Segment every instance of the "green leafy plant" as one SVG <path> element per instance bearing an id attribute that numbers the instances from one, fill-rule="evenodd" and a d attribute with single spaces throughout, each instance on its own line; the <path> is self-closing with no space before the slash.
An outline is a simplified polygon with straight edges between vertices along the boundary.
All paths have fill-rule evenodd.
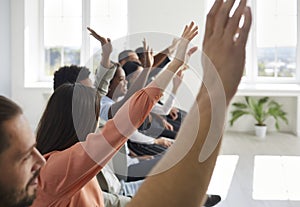
<path id="1" fill-rule="evenodd" d="M 282 105 L 273 100 L 269 100 L 269 97 L 264 97 L 257 100 L 252 97 L 250 97 L 246 96 L 245 99 L 246 103 L 241 102 L 237 102 L 233 103 L 234 108 L 235 108 L 231 113 L 232 116 L 230 122 L 231 127 L 237 119 L 244 115 L 252 115 L 257 122 L 256 125 L 261 126 L 265 126 L 265 120 L 270 117 L 273 117 L 275 120 L 275 126 L 278 131 L 279 129 L 279 119 L 283 120 L 287 125 L 288 121 L 286 117 L 286 113 L 282 109 Z"/>

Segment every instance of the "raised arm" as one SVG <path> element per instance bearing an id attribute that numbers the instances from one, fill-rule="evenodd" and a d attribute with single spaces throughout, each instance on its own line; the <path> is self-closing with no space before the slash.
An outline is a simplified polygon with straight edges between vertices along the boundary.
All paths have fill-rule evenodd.
<path id="1" fill-rule="evenodd" d="M 203 85 L 200 90 L 195 103 L 185 120 L 178 134 L 176 141 L 161 161 L 152 171 L 152 176 L 148 177 L 136 195 L 127 206 L 141 206 L 145 207 L 150 206 L 162 207 L 167 206 L 179 207 L 184 206 L 195 207 L 199 207 L 203 201 L 207 190 L 219 151 L 226 113 L 227 108 L 229 103 L 236 91 L 242 75 L 245 61 L 245 47 L 251 23 L 251 13 L 249 7 L 246 7 L 246 0 L 242 0 L 231 18 L 229 17 L 229 13 L 235 1 L 231 0 L 224 2 L 221 0 L 217 0 L 207 16 L 206 29 L 203 45 L 203 55 L 202 62 L 204 69 Z M 242 28 L 239 28 L 239 21 L 244 14 L 244 24 Z M 237 31 L 239 34 L 238 39 L 233 39 Z"/>
<path id="2" fill-rule="evenodd" d="M 180 66 L 184 65 L 185 56 L 189 42 L 198 34 L 198 27 L 194 25 L 193 21 L 190 25 L 185 26 L 185 28 L 180 40 L 179 44 L 177 48 L 176 56 L 165 71 L 160 74 L 154 81 L 157 86 L 163 90 L 165 89 L 170 81 L 178 70 Z M 117 111 L 123 104 L 133 93 L 135 91 L 129 91 L 131 92 L 127 92 L 126 97 L 123 98 L 126 99 L 119 102 L 118 102 L 112 106 L 110 111 L 112 116 L 117 112 Z M 148 54 L 152 53 L 151 52 L 149 48 L 144 42 L 144 50 Z M 148 69 L 149 70 L 146 78 L 143 77 L 144 83 L 145 84 L 147 80 L 150 70 Z M 142 72 L 138 78 L 138 79 L 142 79 L 141 75 L 145 75 Z M 136 87 L 137 81 L 135 81 L 135 82 L 132 86 L 132 87 Z M 146 57 L 150 58 L 150 55 L 146 55 Z M 137 90 L 139 89 L 134 89 Z"/>
<path id="3" fill-rule="evenodd" d="M 176 74 L 173 79 L 173 86 L 168 98 L 164 104 L 163 105 L 157 104 L 153 107 L 152 112 L 161 115 L 168 115 L 170 112 L 174 104 L 176 94 L 177 94 L 178 89 L 182 82 L 183 81 L 184 71 L 188 68 L 187 63 L 191 56 L 191 55 L 195 53 L 198 48 L 196 47 L 192 47 L 187 53 L 185 59 L 185 63 L 182 67 Z"/>
<path id="4" fill-rule="evenodd" d="M 157 68 L 163 61 L 171 55 L 172 55 L 175 50 L 176 50 L 176 47 L 180 39 L 176 38 L 174 38 L 170 46 L 169 46 L 155 55 L 154 57 L 154 61 L 153 68 Z"/>
<path id="5" fill-rule="evenodd" d="M 152 68 L 153 62 L 153 58 L 152 53 L 145 39 L 143 41 L 143 46 L 145 53 L 144 52 L 145 57 L 144 66 L 143 70 L 136 80 L 129 89 L 123 99 L 117 102 L 112 105 L 109 111 L 108 117 L 111 118 L 112 118 L 123 104 L 137 91 L 144 87 L 145 87 L 149 74 Z"/>
<path id="6" fill-rule="evenodd" d="M 99 66 L 96 71 L 94 85 L 103 97 L 104 96 L 108 93 L 108 88 L 110 80 L 112 79 L 116 70 L 117 65 L 113 63 L 110 59 L 110 56 L 112 52 L 112 47 L 111 40 L 102 36 L 98 34 L 92 29 L 89 27 L 87 27 L 88 31 L 89 31 L 91 36 L 92 36 L 96 39 L 101 43 L 102 50 L 101 59 Z"/>

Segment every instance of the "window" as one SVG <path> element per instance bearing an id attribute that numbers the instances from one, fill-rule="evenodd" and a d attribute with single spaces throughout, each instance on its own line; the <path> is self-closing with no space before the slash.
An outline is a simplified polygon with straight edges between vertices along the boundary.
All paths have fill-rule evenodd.
<path id="1" fill-rule="evenodd" d="M 283 77 L 292 78 L 296 78 L 296 58 L 297 36 L 297 0 L 265 0 L 261 1 L 256 1 L 256 23 L 257 63 L 258 77 L 273 77 L 278 78 Z"/>
<path id="2" fill-rule="evenodd" d="M 51 76 L 56 69 L 63 65 L 77 64 L 78 66 L 80 63 L 80 55 L 82 39 L 82 0 L 44 0 L 44 55 L 44 72 L 43 70 L 45 76 Z"/>
<path id="3" fill-rule="evenodd" d="M 52 80 L 53 73 L 61 66 L 74 64 L 79 65 L 86 65 L 88 61 L 93 61 L 94 65 L 99 64 L 100 54 L 95 52 L 100 49 L 99 42 L 91 38 L 90 40 L 86 27 L 90 26 L 98 32 L 105 36 L 109 37 L 113 40 L 127 34 L 127 1 L 123 0 L 43 0 L 41 7 L 42 14 L 41 29 L 40 33 L 42 34 L 41 47 L 41 51 L 43 55 L 41 62 L 40 81 L 48 81 Z M 96 54 L 90 60 L 90 55 Z"/>
<path id="4" fill-rule="evenodd" d="M 300 69 L 297 65 L 298 59 L 297 50 L 298 23 L 298 18 L 297 11 L 300 6 L 297 2 L 297 0 L 249 0 L 248 3 L 251 6 L 253 15 L 253 21 L 247 47 L 247 51 L 246 64 L 243 82 L 250 83 L 280 83 L 292 83 L 299 82 Z M 210 8 L 214 1 L 212 0 L 208 0 L 207 8 Z M 240 2 L 236 1 L 235 6 Z"/>

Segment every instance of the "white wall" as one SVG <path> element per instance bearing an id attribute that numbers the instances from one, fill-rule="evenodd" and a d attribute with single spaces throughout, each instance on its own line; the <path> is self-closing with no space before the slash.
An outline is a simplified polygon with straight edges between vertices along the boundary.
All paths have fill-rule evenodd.
<path id="1" fill-rule="evenodd" d="M 10 56 L 11 58 L 10 51 L 10 20 L 10 0 L 0 0 L 0 26 L 1 30 L 0 35 L 0 64 L 1 62 L 0 71 L 0 94 L 3 95 L 10 97 L 11 93 L 11 79 L 10 60 Z"/>
<path id="2" fill-rule="evenodd" d="M 32 87 L 24 87 L 25 83 L 24 79 L 25 73 L 25 66 L 26 64 L 24 52 L 25 50 L 25 44 L 28 45 L 28 43 L 25 43 L 25 27 L 26 29 L 25 20 L 25 2 L 30 0 L 18 1 L 20 0 L 11 0 L 11 28 L 12 40 L 11 45 L 12 57 L 11 61 L 12 79 L 12 99 L 21 105 L 33 129 L 35 129 L 38 122 L 44 109 L 45 103 L 45 94 L 50 93 L 51 89 L 50 88 Z M 27 54 L 28 56 L 31 54 Z"/>
<path id="3" fill-rule="evenodd" d="M 170 45 L 174 37 L 179 37 L 183 30 L 184 26 L 192 21 L 199 27 L 199 35 L 192 41 L 191 45 L 201 47 L 204 30 L 204 23 L 206 14 L 205 1 L 193 0 L 188 1 L 160 0 L 147 1 L 143 0 L 128 0 L 128 29 L 130 38 L 129 39 L 129 49 L 133 49 L 142 46 L 141 42 L 144 36 L 154 50 L 156 52 L 160 51 Z M 190 108 L 194 100 L 201 82 L 202 72 L 201 68 L 199 67 L 200 63 L 200 53 L 197 53 L 191 60 L 191 68 L 185 74 L 183 88 L 182 86 L 178 93 L 178 100 L 177 105 L 186 110 Z"/>

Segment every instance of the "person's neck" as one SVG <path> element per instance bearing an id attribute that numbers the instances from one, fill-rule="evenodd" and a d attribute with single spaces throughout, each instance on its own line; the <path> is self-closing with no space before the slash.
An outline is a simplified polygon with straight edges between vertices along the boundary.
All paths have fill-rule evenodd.
<path id="1" fill-rule="evenodd" d="M 112 96 L 115 94 L 113 92 L 109 92 L 107 95 L 107 97 L 108 97 L 114 101 L 117 102 L 118 100 L 121 96 Z"/>

